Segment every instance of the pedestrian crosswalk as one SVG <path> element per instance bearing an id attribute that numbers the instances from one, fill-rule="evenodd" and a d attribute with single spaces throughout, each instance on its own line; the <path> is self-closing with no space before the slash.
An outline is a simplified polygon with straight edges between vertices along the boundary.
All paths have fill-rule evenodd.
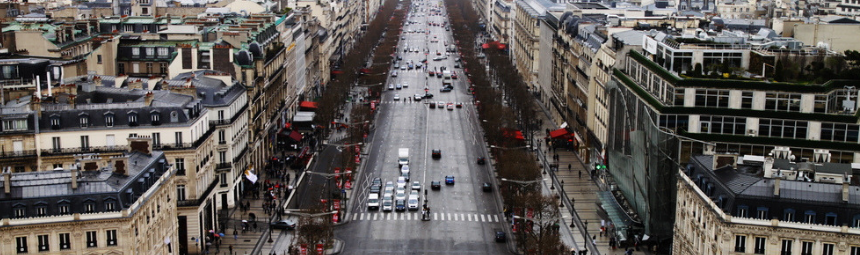
<path id="1" fill-rule="evenodd" d="M 421 213 L 405 212 L 404 213 L 394 212 L 387 213 L 383 212 L 362 212 L 358 213 L 355 213 L 350 216 L 352 221 L 416 221 L 421 220 Z M 491 223 L 499 222 L 499 215 L 491 214 L 456 213 L 431 213 L 431 220 L 440 221 L 480 222 Z"/>

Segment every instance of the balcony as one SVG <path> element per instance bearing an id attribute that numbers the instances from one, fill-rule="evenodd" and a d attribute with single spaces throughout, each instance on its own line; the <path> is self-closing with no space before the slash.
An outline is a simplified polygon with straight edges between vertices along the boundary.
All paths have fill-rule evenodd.
<path id="1" fill-rule="evenodd" d="M 21 151 L 0 151 L 0 159 L 8 158 L 21 157 L 25 157 L 36 156 L 36 150 L 25 150 Z"/>
<path id="2" fill-rule="evenodd" d="M 223 119 L 219 120 L 210 120 L 210 123 L 209 121 L 210 126 L 215 126 L 228 125 L 234 123 L 238 118 L 242 116 L 242 112 L 243 113 L 247 110 L 249 103 L 246 102 L 243 106 L 243 107 L 236 111 L 236 114 L 233 115 L 231 119 L 227 120 Z"/>
<path id="3" fill-rule="evenodd" d="M 196 198 L 198 199 L 177 201 L 177 206 L 180 207 L 196 207 L 200 205 L 211 193 L 214 189 L 218 185 L 220 181 L 218 176 L 216 176 L 204 192 L 200 195 Z"/>
<path id="4" fill-rule="evenodd" d="M 47 149 L 43 149 L 41 152 L 42 156 L 53 156 L 74 154 L 83 153 L 89 153 L 112 152 L 119 152 L 128 151 L 128 146 L 98 146 L 96 147 L 83 147 L 69 148 Z"/>
<path id="5" fill-rule="evenodd" d="M 232 166 L 232 163 L 230 162 L 224 162 L 216 164 L 216 170 L 230 170 Z"/>

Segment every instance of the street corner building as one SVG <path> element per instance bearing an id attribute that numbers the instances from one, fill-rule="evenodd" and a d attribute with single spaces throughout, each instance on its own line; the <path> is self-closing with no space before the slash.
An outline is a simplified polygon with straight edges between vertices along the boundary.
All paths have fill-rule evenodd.
<path id="1" fill-rule="evenodd" d="M 2 223 L 0 223 L 0 254 L 169 254 L 177 252 L 177 212 L 175 200 L 175 169 L 167 161 L 162 151 L 152 151 L 151 140 L 141 139 L 130 142 L 129 151 L 109 157 L 94 155 L 81 155 L 77 163 L 68 169 L 58 168 L 52 171 L 34 172 L 12 172 L 10 167 L 3 167 L 0 201 Z"/>

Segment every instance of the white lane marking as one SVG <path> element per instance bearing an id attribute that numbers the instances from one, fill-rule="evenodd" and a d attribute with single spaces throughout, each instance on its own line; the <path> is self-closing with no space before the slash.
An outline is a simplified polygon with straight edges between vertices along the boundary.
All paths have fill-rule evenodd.
<path id="1" fill-rule="evenodd" d="M 373 214 L 372 219 L 373 220 L 375 221 L 378 220 L 378 215 L 380 214 Z"/>
<path id="2" fill-rule="evenodd" d="M 467 214 L 468 218 L 468 221 L 472 221 L 472 216 L 471 218 L 472 215 L 471 214 Z"/>
<path id="3" fill-rule="evenodd" d="M 493 215 L 493 219 L 494 221 L 492 222 L 499 222 L 498 215 Z"/>
<path id="4" fill-rule="evenodd" d="M 406 216 L 406 220 L 411 220 L 411 213 L 407 213 Z"/>
<path id="5" fill-rule="evenodd" d="M 433 213 L 433 220 L 437 220 L 437 213 Z"/>
<path id="6" fill-rule="evenodd" d="M 388 217 L 387 215 L 386 220 L 392 220 L 393 214 L 392 213 L 388 213 Z"/>
<path id="7" fill-rule="evenodd" d="M 364 213 L 357 213 L 359 214 L 354 214 L 353 217 L 353 221 L 357 220 L 359 217 L 360 214 L 360 217 L 363 221 Z"/>
<path id="8" fill-rule="evenodd" d="M 459 221 L 459 215 L 458 214 L 454 214 L 454 221 Z"/>
<path id="9" fill-rule="evenodd" d="M 485 215 L 481 214 L 481 222 L 486 222 L 485 217 Z"/>

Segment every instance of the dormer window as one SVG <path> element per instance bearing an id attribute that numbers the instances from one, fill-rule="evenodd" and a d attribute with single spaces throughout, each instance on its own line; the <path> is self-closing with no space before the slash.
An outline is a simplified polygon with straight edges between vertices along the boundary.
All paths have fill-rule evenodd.
<path id="1" fill-rule="evenodd" d="M 131 48 L 132 52 L 132 56 L 136 58 L 139 57 L 140 53 L 140 48 Z M 126 31 L 131 32 L 133 32 L 133 27 L 130 25 L 126 25 Z"/>
<path id="2" fill-rule="evenodd" d="M 132 111 L 133 112 L 129 112 L 128 117 L 128 125 L 131 126 L 138 126 L 138 118 L 137 113 Z"/>
<path id="3" fill-rule="evenodd" d="M 160 125 L 160 112 L 156 111 L 152 111 L 150 114 L 151 118 L 151 124 L 155 126 Z"/>
<path id="4" fill-rule="evenodd" d="M 51 116 L 50 118 L 51 124 L 51 128 L 56 130 L 61 128 L 60 124 L 61 124 L 59 116 Z"/>
<path id="5" fill-rule="evenodd" d="M 88 115 L 84 114 L 83 114 L 79 116 L 80 127 L 83 128 L 85 128 L 89 126 L 88 117 Z"/>
<path id="6" fill-rule="evenodd" d="M 114 115 L 112 112 L 108 112 L 107 114 L 106 112 L 104 116 L 105 120 L 105 126 L 108 127 L 113 127 L 114 125 Z"/>

